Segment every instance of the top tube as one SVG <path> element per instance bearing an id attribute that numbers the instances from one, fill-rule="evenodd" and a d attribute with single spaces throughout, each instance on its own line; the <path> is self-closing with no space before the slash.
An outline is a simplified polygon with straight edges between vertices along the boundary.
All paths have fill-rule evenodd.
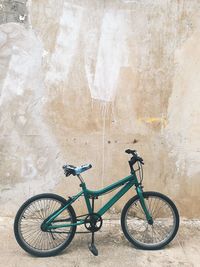
<path id="1" fill-rule="evenodd" d="M 85 188 L 83 186 L 83 191 L 84 191 L 90 195 L 95 196 L 99 196 L 104 194 L 125 184 L 126 183 L 134 180 L 135 185 L 137 183 L 136 176 L 137 175 L 132 174 L 128 176 L 108 186 L 102 189 L 98 190 L 90 190 L 86 188 L 86 185 Z"/>

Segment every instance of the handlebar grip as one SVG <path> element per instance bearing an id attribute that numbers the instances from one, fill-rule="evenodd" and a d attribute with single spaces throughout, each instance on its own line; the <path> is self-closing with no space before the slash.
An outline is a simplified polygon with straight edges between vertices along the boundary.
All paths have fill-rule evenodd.
<path id="1" fill-rule="evenodd" d="M 126 148 L 125 153 L 129 154 L 133 154 L 137 151 L 135 150 L 127 149 Z"/>

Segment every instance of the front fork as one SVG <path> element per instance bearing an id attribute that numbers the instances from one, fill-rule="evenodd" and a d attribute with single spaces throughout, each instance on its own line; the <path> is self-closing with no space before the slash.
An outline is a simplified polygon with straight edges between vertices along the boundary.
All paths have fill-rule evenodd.
<path id="1" fill-rule="evenodd" d="M 144 200 L 142 186 L 140 185 L 139 184 L 136 188 L 137 195 L 139 196 L 140 203 L 145 214 L 146 218 L 148 222 L 148 224 L 153 225 L 153 219 L 150 213 L 150 212 L 147 207 L 145 203 L 145 198 Z"/>

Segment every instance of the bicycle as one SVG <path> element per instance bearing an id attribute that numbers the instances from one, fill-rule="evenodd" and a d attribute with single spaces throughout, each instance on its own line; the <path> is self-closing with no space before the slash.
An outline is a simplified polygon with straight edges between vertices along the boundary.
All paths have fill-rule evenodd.
<path id="1" fill-rule="evenodd" d="M 101 229 L 103 221 L 102 216 L 131 188 L 135 185 L 136 195 L 129 200 L 125 205 L 121 213 L 121 224 L 122 230 L 125 236 L 131 244 L 140 249 L 153 250 L 161 249 L 172 241 L 178 231 L 179 225 L 179 213 L 174 203 L 166 196 L 160 193 L 151 191 L 144 193 L 142 184 L 143 178 L 143 160 L 135 150 L 127 149 L 125 152 L 131 155 L 129 162 L 130 170 L 130 175 L 100 190 L 93 191 L 88 189 L 81 175 L 81 173 L 91 168 L 91 164 L 87 164 L 80 167 L 65 164 L 63 168 L 66 176 L 72 175 L 78 177 L 80 181 L 81 192 L 71 197 L 67 200 L 60 196 L 55 194 L 45 193 L 34 196 L 27 200 L 19 209 L 16 215 L 14 223 L 14 229 L 15 237 L 19 245 L 27 252 L 35 256 L 42 257 L 54 256 L 60 252 L 68 246 L 76 233 L 81 233 L 76 231 L 77 226 L 84 225 L 87 231 L 83 233 L 92 233 L 92 239 L 88 249 L 97 257 L 98 251 L 94 242 L 94 233 Z M 115 195 L 96 212 L 94 212 L 94 202 L 97 198 L 118 188 L 122 187 Z M 84 196 L 88 212 L 87 214 L 77 216 L 71 204 L 75 202 L 80 196 Z M 137 169 L 133 169 L 135 164 L 137 164 Z M 68 229 L 64 231 L 63 228 Z"/>

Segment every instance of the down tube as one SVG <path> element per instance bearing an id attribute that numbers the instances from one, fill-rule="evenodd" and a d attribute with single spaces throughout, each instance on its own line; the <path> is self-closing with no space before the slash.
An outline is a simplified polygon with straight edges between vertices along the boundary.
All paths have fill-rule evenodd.
<path id="1" fill-rule="evenodd" d="M 118 192 L 101 208 L 98 212 L 98 214 L 102 216 L 107 210 L 111 207 L 126 193 L 134 184 L 134 182 L 130 181 L 132 182 L 129 182 Z"/>
<path id="2" fill-rule="evenodd" d="M 60 214 L 70 205 L 74 202 L 82 195 L 83 191 L 82 191 L 70 199 L 66 201 L 65 205 L 63 206 L 65 207 L 60 208 L 48 217 L 45 220 L 45 224 L 51 223 L 56 217 Z"/>

